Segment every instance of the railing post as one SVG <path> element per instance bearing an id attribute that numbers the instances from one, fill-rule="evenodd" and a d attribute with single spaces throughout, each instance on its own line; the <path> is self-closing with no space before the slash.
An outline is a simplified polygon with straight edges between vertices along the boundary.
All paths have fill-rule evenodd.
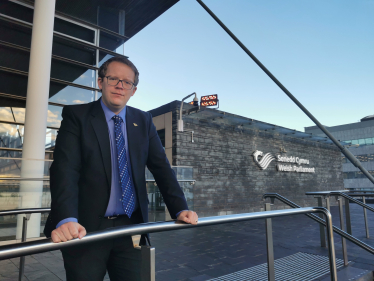
<path id="1" fill-rule="evenodd" d="M 339 210 L 340 224 L 341 230 L 345 231 L 344 230 L 344 223 L 343 206 L 343 200 L 339 198 L 338 200 Z M 346 266 L 348 265 L 347 248 L 346 243 L 346 239 L 343 237 L 341 237 L 342 243 L 342 249 L 343 253 L 344 265 Z"/>
<path id="2" fill-rule="evenodd" d="M 364 212 L 364 218 L 365 224 L 366 234 L 366 238 L 369 238 L 369 231 L 368 226 L 367 215 L 367 211 L 365 207 L 363 208 Z M 362 196 L 363 203 L 366 204 L 366 200 L 365 196 Z"/>
<path id="3" fill-rule="evenodd" d="M 141 246 L 141 281 L 155 281 L 155 249 L 154 247 L 146 246 Z"/>
<path id="4" fill-rule="evenodd" d="M 27 222 L 30 218 L 31 214 L 26 214 L 23 218 L 22 236 L 21 242 L 25 242 L 26 241 L 27 233 Z M 19 281 L 22 281 L 24 273 L 25 257 L 26 256 L 22 256 L 20 257 L 19 272 Z"/>
<path id="5" fill-rule="evenodd" d="M 326 242 L 325 229 L 324 225 L 320 224 L 320 233 L 321 247 L 327 247 Z M 320 195 L 318 198 L 317 196 L 317 203 L 319 207 L 323 207 L 322 198 Z M 321 212 L 319 215 L 319 216 L 322 220 L 324 217 L 324 216 Z"/>
<path id="6" fill-rule="evenodd" d="M 275 281 L 274 257 L 273 241 L 272 228 L 272 220 L 273 219 L 269 218 L 264 220 L 266 220 L 266 233 L 267 253 L 268 275 L 268 280 L 271 281 Z M 270 211 L 271 209 L 271 204 L 269 203 L 265 203 L 265 211 Z"/>
<path id="7" fill-rule="evenodd" d="M 346 198 L 345 199 L 345 212 L 346 216 L 347 234 L 348 232 L 351 236 L 352 234 L 351 220 L 350 215 L 350 208 L 349 204 L 350 200 Z"/>
<path id="8" fill-rule="evenodd" d="M 333 227 L 331 213 L 329 212 L 325 212 L 326 229 L 327 231 L 328 242 L 329 260 L 330 266 L 331 280 L 333 281 L 337 281 L 337 271 L 336 264 L 335 251 L 333 233 Z"/>

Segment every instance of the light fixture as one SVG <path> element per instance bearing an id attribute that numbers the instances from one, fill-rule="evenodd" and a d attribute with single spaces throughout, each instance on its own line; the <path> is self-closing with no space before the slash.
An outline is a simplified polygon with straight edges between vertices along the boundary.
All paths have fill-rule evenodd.
<path id="1" fill-rule="evenodd" d="M 185 100 L 194 95 L 195 95 L 194 99 L 193 100 L 193 104 L 194 106 L 198 106 L 198 100 L 197 95 L 195 92 L 191 94 L 182 99 L 180 109 L 180 114 L 178 122 L 178 130 L 179 132 L 183 132 L 183 122 L 182 118 L 183 106 L 184 100 Z"/>

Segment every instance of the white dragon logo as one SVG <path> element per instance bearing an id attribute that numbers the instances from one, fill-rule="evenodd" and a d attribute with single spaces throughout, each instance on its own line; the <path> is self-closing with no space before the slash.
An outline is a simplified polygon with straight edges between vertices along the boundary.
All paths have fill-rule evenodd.
<path id="1" fill-rule="evenodd" d="M 254 159 L 254 160 L 259 167 L 263 170 L 264 170 L 268 167 L 271 162 L 271 161 L 275 160 L 275 157 L 270 153 L 266 153 L 264 156 L 262 151 L 256 150 L 252 155 Z M 259 156 L 262 156 L 261 160 L 258 159 Z"/>

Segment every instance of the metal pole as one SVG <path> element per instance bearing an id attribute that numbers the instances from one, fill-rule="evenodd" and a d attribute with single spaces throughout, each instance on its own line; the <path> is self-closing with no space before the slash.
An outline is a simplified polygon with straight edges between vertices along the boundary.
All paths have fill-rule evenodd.
<path id="1" fill-rule="evenodd" d="M 22 238 L 21 241 L 21 242 L 25 242 L 26 241 L 27 231 L 27 222 L 29 217 L 27 217 L 26 214 L 23 218 Z M 24 273 L 25 257 L 26 256 L 22 256 L 20 257 L 19 274 L 19 281 L 22 281 Z"/>
<path id="2" fill-rule="evenodd" d="M 155 281 L 155 248 L 148 246 L 141 246 L 141 281 Z"/>
<path id="3" fill-rule="evenodd" d="M 267 218 L 266 220 L 265 218 L 266 224 L 266 234 L 267 254 L 268 274 L 268 280 L 271 281 L 275 281 L 274 257 L 273 241 L 272 228 L 272 220 L 271 218 Z M 265 203 L 265 211 L 271 211 L 271 204 L 269 203 Z"/>
<path id="4" fill-rule="evenodd" d="M 366 237 L 369 238 L 369 231 L 368 226 L 367 215 L 367 211 L 365 207 L 363 208 L 364 212 L 365 227 L 366 231 Z M 366 204 L 366 199 L 364 195 L 362 198 L 364 204 Z"/>
<path id="5" fill-rule="evenodd" d="M 330 266 L 331 280 L 333 281 L 337 281 L 337 272 L 336 263 L 335 252 L 333 236 L 333 232 L 332 217 L 330 212 L 324 209 L 324 213 L 326 218 L 326 225 L 328 241 L 329 258 Z"/>
<path id="6" fill-rule="evenodd" d="M 201 0 L 196 0 L 213 18 L 246 53 L 250 56 L 253 60 L 278 86 L 313 122 L 319 127 L 321 131 L 327 135 L 332 141 L 351 162 L 355 166 L 360 169 L 371 182 L 374 183 L 374 177 L 364 168 L 356 157 L 346 148 L 337 140 L 333 136 L 299 101 L 284 87 L 266 67 L 245 47 L 241 42 L 217 17 Z"/>
<path id="7" fill-rule="evenodd" d="M 338 199 L 339 210 L 340 224 L 341 230 L 345 231 L 344 228 L 344 222 L 343 207 L 343 203 L 342 199 Z M 344 263 L 345 266 L 348 265 L 347 248 L 346 243 L 346 239 L 343 237 L 341 237 L 342 243 L 342 247 Z"/>
<path id="8" fill-rule="evenodd" d="M 327 246 L 326 242 L 325 229 L 324 225 L 321 225 L 320 223 L 320 233 L 321 247 L 322 247 L 326 248 Z M 322 198 L 323 197 L 317 197 L 317 202 L 319 207 L 323 207 Z M 324 216 L 322 213 L 321 214 L 320 212 L 319 216 L 322 220 Z"/>
<path id="9" fill-rule="evenodd" d="M 345 210 L 346 218 L 347 230 L 347 234 L 348 232 L 351 236 L 352 234 L 351 220 L 350 213 L 350 208 L 349 204 L 350 200 L 347 198 L 345 198 Z"/>

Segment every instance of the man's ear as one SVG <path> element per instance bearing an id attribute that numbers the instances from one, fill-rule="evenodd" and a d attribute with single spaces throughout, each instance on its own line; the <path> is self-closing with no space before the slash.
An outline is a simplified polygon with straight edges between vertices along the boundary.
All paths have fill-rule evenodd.
<path id="1" fill-rule="evenodd" d="M 137 87 L 134 87 L 133 92 L 131 96 L 133 96 L 135 93 L 137 89 Z"/>
<path id="2" fill-rule="evenodd" d="M 99 89 L 102 90 L 102 86 L 103 80 L 101 77 L 98 77 L 98 81 L 97 79 L 98 83 Z"/>

